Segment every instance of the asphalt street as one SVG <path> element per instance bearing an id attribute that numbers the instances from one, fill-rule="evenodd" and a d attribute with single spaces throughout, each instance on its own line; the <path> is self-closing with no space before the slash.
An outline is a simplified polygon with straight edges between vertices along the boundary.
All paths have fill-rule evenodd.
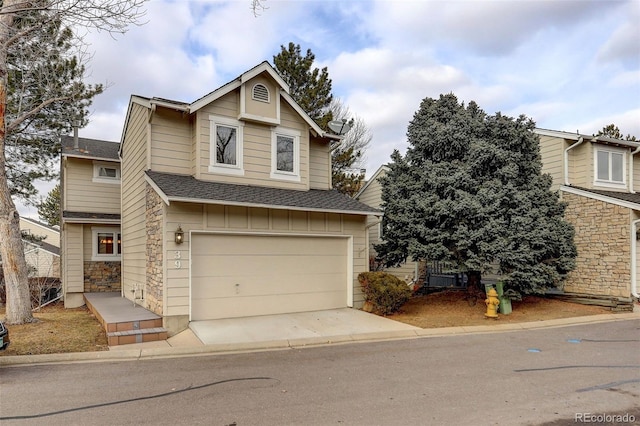
<path id="1" fill-rule="evenodd" d="M 129 361 L 82 362 L 4 367 L 0 370 L 0 425 L 335 425 L 455 425 L 640 424 L 640 319 L 583 325 L 497 333 L 444 336 L 243 353 Z M 621 421 L 597 424 L 597 419 Z"/>

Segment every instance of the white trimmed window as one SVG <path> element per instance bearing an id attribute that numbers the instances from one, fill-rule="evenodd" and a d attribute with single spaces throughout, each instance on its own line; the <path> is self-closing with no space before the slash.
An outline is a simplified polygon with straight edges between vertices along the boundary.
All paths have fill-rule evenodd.
<path id="1" fill-rule="evenodd" d="M 272 133 L 272 165 L 271 178 L 283 180 L 300 181 L 300 132 L 290 129 L 276 128 Z"/>
<path id="2" fill-rule="evenodd" d="M 119 184 L 120 182 L 121 174 L 119 165 L 114 164 L 110 163 L 100 162 L 95 161 L 93 164 L 93 182 L 110 183 L 114 183 Z"/>
<path id="3" fill-rule="evenodd" d="M 243 124 L 238 121 L 223 117 L 210 116 L 210 127 L 211 131 L 210 138 L 210 160 L 209 171 L 211 172 L 227 174 L 244 175 L 243 164 Z"/>
<path id="4" fill-rule="evenodd" d="M 119 228 L 104 228 L 92 227 L 92 261 L 117 261 L 121 260 L 121 233 Z"/>
<path id="5" fill-rule="evenodd" d="M 595 158 L 594 185 L 598 186 L 613 187 L 619 188 L 626 186 L 626 157 L 627 151 L 624 149 L 620 149 L 612 147 L 595 147 Z"/>

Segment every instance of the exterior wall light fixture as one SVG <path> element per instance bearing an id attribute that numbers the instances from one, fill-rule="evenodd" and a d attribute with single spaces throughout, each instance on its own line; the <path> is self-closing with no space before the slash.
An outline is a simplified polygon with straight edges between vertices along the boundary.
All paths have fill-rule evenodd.
<path id="1" fill-rule="evenodd" d="M 184 232 L 179 225 L 175 232 L 175 243 L 178 244 L 182 244 L 184 241 Z"/>

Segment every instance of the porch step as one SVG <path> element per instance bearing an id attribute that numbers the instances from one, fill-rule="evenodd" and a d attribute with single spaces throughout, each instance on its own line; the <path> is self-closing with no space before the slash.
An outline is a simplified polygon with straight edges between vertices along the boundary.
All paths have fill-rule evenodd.
<path id="1" fill-rule="evenodd" d="M 139 343 L 164 340 L 168 339 L 167 330 L 161 327 L 155 327 L 153 328 L 149 328 L 133 330 L 110 332 L 107 333 L 108 345 L 111 346 Z"/>
<path id="2" fill-rule="evenodd" d="M 166 340 L 169 332 L 163 327 L 162 317 L 138 305 L 134 305 L 131 301 L 113 293 L 88 293 L 84 296 L 87 307 L 95 316 L 107 333 L 108 345 L 112 346 Z"/>

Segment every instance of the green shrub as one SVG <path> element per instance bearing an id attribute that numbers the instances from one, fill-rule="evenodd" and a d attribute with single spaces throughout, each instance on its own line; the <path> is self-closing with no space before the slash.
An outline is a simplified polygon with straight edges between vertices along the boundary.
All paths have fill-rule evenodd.
<path id="1" fill-rule="evenodd" d="M 396 277 L 386 272 L 363 272 L 358 275 L 358 280 L 363 290 L 365 300 L 372 303 L 375 310 L 384 315 L 390 314 L 398 311 L 403 304 L 410 298 L 412 292 L 407 283 Z"/>

